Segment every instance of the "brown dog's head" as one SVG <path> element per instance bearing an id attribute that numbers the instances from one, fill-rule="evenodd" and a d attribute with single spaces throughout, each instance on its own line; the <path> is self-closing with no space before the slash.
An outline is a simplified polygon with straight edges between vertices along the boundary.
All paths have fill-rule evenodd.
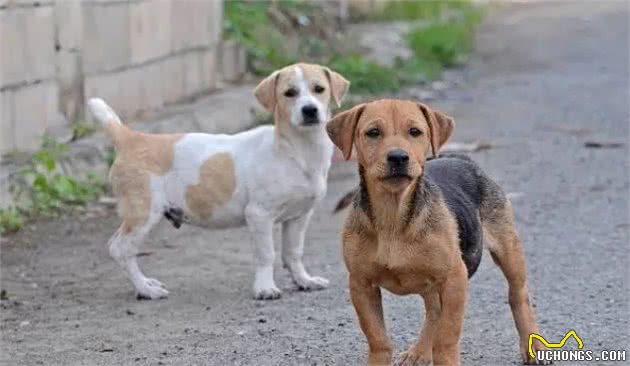
<path id="1" fill-rule="evenodd" d="M 298 128 L 309 128 L 322 125 L 330 116 L 329 102 L 332 96 L 338 107 L 349 86 L 349 82 L 341 75 L 323 66 L 311 64 L 300 63 L 285 67 L 274 72 L 260 83 L 255 90 L 256 99 L 270 112 L 274 113 L 274 117 L 280 128 L 287 123 Z"/>
<path id="2" fill-rule="evenodd" d="M 423 166 L 430 148 L 435 157 L 440 148 L 451 135 L 454 124 L 451 118 L 420 103 L 398 100 L 381 100 L 359 105 L 334 117 L 327 125 L 327 131 L 332 141 L 343 153 L 347 160 L 351 157 L 353 145 L 356 146 L 358 162 L 363 167 L 367 180 L 381 182 L 388 190 L 397 191 L 404 189 L 414 180 L 421 176 Z"/>

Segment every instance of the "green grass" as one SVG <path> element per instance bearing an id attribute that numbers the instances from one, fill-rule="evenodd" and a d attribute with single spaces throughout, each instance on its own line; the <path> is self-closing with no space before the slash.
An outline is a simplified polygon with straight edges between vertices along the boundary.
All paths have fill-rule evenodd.
<path id="1" fill-rule="evenodd" d="M 450 12 L 457 13 L 469 12 L 476 9 L 469 0 L 394 0 L 386 3 L 382 9 L 367 16 L 368 20 L 373 21 L 438 21 L 443 17 L 448 16 Z"/>
<path id="2" fill-rule="evenodd" d="M 89 175 L 83 179 L 79 179 L 63 174 L 59 166 L 60 162 L 67 154 L 67 145 L 58 143 L 50 138 L 45 138 L 42 149 L 33 154 L 27 166 L 20 171 L 21 184 L 12 188 L 16 206 L 0 210 L 0 234 L 19 230 L 25 221 L 31 218 L 39 216 L 52 216 L 64 210 L 80 207 L 97 198 L 104 192 L 104 182 L 93 175 Z"/>
<path id="3" fill-rule="evenodd" d="M 23 224 L 24 218 L 23 214 L 17 209 L 13 207 L 10 207 L 6 209 L 0 209 L 0 235 L 15 232 L 20 230 Z"/>
<path id="4" fill-rule="evenodd" d="M 323 63 L 351 80 L 351 93 L 365 94 L 393 93 L 406 85 L 438 79 L 443 69 L 463 64 L 472 50 L 474 29 L 481 18 L 481 11 L 468 1 L 392 1 L 378 13 L 368 15 L 367 19 L 374 21 L 388 21 L 395 20 L 431 22 L 414 28 L 405 38 L 414 55 L 410 60 L 398 60 L 393 67 L 382 66 L 364 57 L 342 38 L 338 45 L 311 33 L 300 34 L 290 37 L 282 32 L 272 19 L 271 11 L 286 10 L 293 14 L 306 14 L 313 20 L 317 19 L 317 3 L 294 1 L 281 1 L 273 2 L 233 0 L 226 2 L 224 28 L 226 38 L 234 39 L 245 45 L 248 53 L 249 69 L 256 75 L 266 75 L 274 70 L 298 61 Z"/>
<path id="5" fill-rule="evenodd" d="M 385 91 L 390 92 L 396 92 L 400 87 L 400 81 L 396 74 L 395 70 L 379 65 L 359 55 L 352 55 L 348 56 L 338 56 L 330 61 L 328 65 L 332 69 L 343 75 L 351 82 L 351 90 L 355 92 L 370 94 L 374 94 Z"/>
<path id="6" fill-rule="evenodd" d="M 224 28 L 225 38 L 236 40 L 247 48 L 249 67 L 256 75 L 265 75 L 274 70 L 275 68 L 295 62 L 295 58 L 291 57 L 284 41 L 285 36 L 273 26 L 268 11 L 270 4 L 265 1 L 250 1 L 234 0 L 224 2 Z"/>
<path id="7" fill-rule="evenodd" d="M 90 135 L 94 133 L 96 129 L 95 125 L 93 124 L 81 121 L 79 121 L 72 124 L 72 130 L 73 134 L 72 136 L 72 140 L 76 140 Z"/>

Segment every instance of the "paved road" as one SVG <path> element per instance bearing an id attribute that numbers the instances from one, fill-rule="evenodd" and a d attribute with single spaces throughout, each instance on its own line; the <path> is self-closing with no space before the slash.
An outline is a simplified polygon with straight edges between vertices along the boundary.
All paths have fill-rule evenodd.
<path id="1" fill-rule="evenodd" d="M 629 275 L 628 78 L 628 3 L 559 2 L 552 4 L 512 5 L 491 15 L 480 31 L 478 52 L 466 73 L 469 84 L 436 104 L 457 118 L 456 141 L 483 139 L 497 146 L 471 155 L 514 196 L 517 220 L 526 248 L 533 298 L 544 334 L 556 341 L 570 328 L 576 329 L 589 350 L 618 349 L 629 346 Z M 245 229 L 209 232 L 193 228 L 158 230 L 146 250 L 153 253 L 142 260 L 147 273 L 162 280 L 171 292 L 171 299 L 155 302 L 136 302 L 126 279 L 107 254 L 105 243 L 118 224 L 111 212 L 38 223 L 2 245 L 2 287 L 7 289 L 11 300 L 2 302 L 2 350 L 0 362 L 7 365 L 30 364 L 76 365 L 235 364 L 273 365 L 324 364 L 354 365 L 363 362 L 366 345 L 349 302 L 338 237 L 342 219 L 329 214 L 337 198 L 356 183 L 353 163 L 334 166 L 328 196 L 315 216 L 307 235 L 306 262 L 312 273 L 329 277 L 332 288 L 316 293 L 295 293 L 286 272 L 278 264 L 277 277 L 285 293 L 281 301 L 257 302 L 249 299 L 252 275 L 251 250 Z M 506 300 L 506 284 L 487 256 L 471 284 L 462 347 L 464 365 L 518 365 L 516 334 Z M 421 302 L 416 298 L 385 296 L 386 319 L 399 351 L 415 340 L 421 317 Z M 587 141 L 617 141 L 625 143 L 622 148 L 594 149 L 584 147 Z"/>

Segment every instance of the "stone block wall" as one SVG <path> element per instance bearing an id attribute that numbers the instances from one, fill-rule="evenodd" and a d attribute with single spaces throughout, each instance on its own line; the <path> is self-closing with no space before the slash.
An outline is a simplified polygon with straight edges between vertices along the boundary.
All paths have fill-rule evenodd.
<path id="1" fill-rule="evenodd" d="M 37 150 L 44 132 L 60 137 L 69 133 L 71 123 L 84 118 L 84 106 L 87 98 L 99 96 L 111 103 L 124 118 L 132 118 L 151 110 L 213 90 L 220 75 L 223 1 L 218 0 L 0 0 L 0 154 L 15 150 Z"/>

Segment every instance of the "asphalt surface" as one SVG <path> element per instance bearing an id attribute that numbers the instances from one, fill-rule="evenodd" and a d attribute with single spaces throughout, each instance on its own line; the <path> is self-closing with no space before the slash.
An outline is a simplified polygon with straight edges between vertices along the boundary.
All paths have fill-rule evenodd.
<path id="1" fill-rule="evenodd" d="M 527 257 L 531 292 L 543 334 L 551 341 L 558 341 L 570 329 L 575 329 L 589 350 L 630 349 L 629 325 L 629 153 L 628 2 L 581 2 L 513 4 L 490 14 L 479 32 L 477 52 L 465 72 L 467 84 L 434 105 L 457 118 L 455 141 L 489 141 L 493 148 L 471 154 L 511 195 Z M 2 287 L 10 298 L 1 302 L 1 365 L 235 365 L 356 365 L 365 362 L 366 344 L 350 304 L 338 238 L 343 216 L 330 216 L 335 202 L 357 182 L 354 163 L 334 164 L 328 195 L 314 217 L 307 234 L 305 262 L 311 273 L 331 279 L 330 289 L 311 293 L 296 292 L 286 271 L 277 263 L 276 278 L 284 292 L 281 300 L 264 302 L 250 299 L 253 273 L 251 246 L 246 229 L 211 231 L 188 227 L 176 231 L 167 225 L 155 232 L 140 262 L 147 274 L 161 280 L 170 291 L 170 299 L 158 301 L 135 301 L 130 283 L 108 255 L 105 243 L 119 223 L 111 209 L 36 224 L 3 242 L 1 256 Z M 461 346 L 463 365 L 519 365 L 516 331 L 507 305 L 506 283 L 487 255 L 471 283 Z M 398 352 L 416 340 L 422 316 L 420 298 L 386 295 L 385 303 L 386 320 Z M 556 363 L 562 365 L 617 365 L 630 363 L 626 362 Z M 623 143 L 618 147 L 588 148 L 589 143 Z"/>

